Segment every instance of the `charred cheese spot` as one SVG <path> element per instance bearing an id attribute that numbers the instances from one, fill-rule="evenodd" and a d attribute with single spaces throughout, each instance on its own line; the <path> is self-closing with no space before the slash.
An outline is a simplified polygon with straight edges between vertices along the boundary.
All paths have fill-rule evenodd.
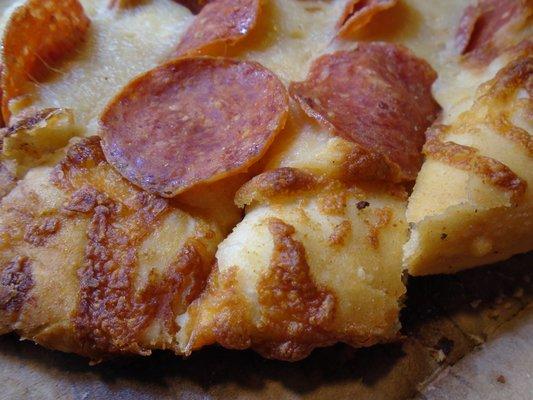
<path id="1" fill-rule="evenodd" d="M 392 212 L 390 208 L 384 207 L 386 208 L 378 209 L 373 208 L 369 210 L 370 216 L 364 219 L 369 228 L 369 233 L 368 238 L 371 244 L 374 249 L 379 249 L 379 240 L 382 229 L 388 225 L 391 221 L 392 217 Z"/>
<path id="2" fill-rule="evenodd" d="M 332 233 L 329 238 L 329 242 L 333 245 L 342 245 L 349 236 L 351 232 L 351 225 L 349 221 L 343 221 L 335 227 Z"/>
<path id="3" fill-rule="evenodd" d="M 33 287 L 33 282 L 31 270 L 31 265 L 26 257 L 17 257 L 3 268 L 0 279 L 1 290 L 0 299 L 0 310 L 12 313 L 20 311 L 27 297 L 29 290 Z"/>
<path id="4" fill-rule="evenodd" d="M 0 199 L 7 195 L 15 186 L 17 180 L 14 166 L 10 168 L 8 163 L 0 162 Z"/>
<path id="5" fill-rule="evenodd" d="M 330 187 L 334 190 L 326 190 L 325 193 L 321 193 L 318 198 L 319 206 L 320 210 L 325 214 L 332 215 L 341 215 L 345 212 L 347 204 L 347 192 L 344 190 L 335 190 L 339 187 L 333 183 Z"/>
<path id="6" fill-rule="evenodd" d="M 251 204 L 255 201 L 262 203 L 268 202 L 268 200 L 293 195 L 301 191 L 309 191 L 316 187 L 318 181 L 313 175 L 301 170 L 293 168 L 285 167 L 265 172 L 253 178 L 240 188 L 237 192 L 235 198 L 236 204 L 240 207 Z"/>
<path id="7" fill-rule="evenodd" d="M 318 345 L 326 345 L 333 341 L 327 332 L 334 315 L 336 299 L 330 291 L 319 287 L 313 282 L 306 259 L 305 249 L 302 244 L 291 237 L 295 231 L 294 227 L 285 223 L 281 219 L 272 218 L 268 223 L 268 228 L 273 238 L 274 247 L 269 270 L 258 282 L 259 303 L 264 311 L 258 328 L 267 330 L 269 337 L 268 341 L 252 346 L 266 357 L 279 359 L 294 360 L 300 359 L 308 355 L 312 349 Z"/>
<path id="8" fill-rule="evenodd" d="M 53 235 L 55 233 L 60 229 L 61 223 L 60 219 L 53 217 L 45 217 L 43 220 L 29 226 L 24 236 L 24 240 L 29 243 L 35 246 L 43 246 L 46 242 L 49 236 Z"/>

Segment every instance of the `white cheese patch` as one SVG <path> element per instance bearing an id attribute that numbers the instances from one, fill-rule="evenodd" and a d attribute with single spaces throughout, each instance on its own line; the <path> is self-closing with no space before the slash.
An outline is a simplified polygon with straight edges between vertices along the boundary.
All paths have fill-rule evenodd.
<path id="1" fill-rule="evenodd" d="M 154 67 L 170 58 L 173 50 L 177 45 L 183 32 L 194 18 L 188 9 L 170 0 L 151 0 L 131 9 L 117 10 L 108 8 L 108 0 L 83 0 L 82 3 L 91 23 L 86 42 L 77 48 L 77 54 L 59 66 L 59 73 L 55 73 L 46 81 L 38 84 L 32 108 L 65 107 L 74 109 L 76 119 L 78 124 L 86 126 L 86 134 L 96 134 L 98 117 L 105 106 L 114 95 L 135 76 Z"/>

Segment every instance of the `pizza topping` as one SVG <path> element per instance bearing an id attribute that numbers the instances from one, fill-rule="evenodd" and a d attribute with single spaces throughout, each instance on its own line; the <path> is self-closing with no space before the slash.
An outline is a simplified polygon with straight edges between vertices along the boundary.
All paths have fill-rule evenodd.
<path id="1" fill-rule="evenodd" d="M 500 70 L 492 80 L 485 83 L 481 86 L 471 109 L 465 112 L 455 125 L 442 125 L 436 124 L 427 131 L 427 140 L 424 146 L 424 153 L 427 159 L 434 159 L 470 173 L 474 173 L 482 179 L 485 184 L 489 184 L 508 194 L 510 200 L 515 204 L 523 201 L 527 188 L 527 182 L 504 163 L 491 157 L 483 155 L 477 148 L 448 141 L 447 137 L 452 133 L 460 133 L 468 135 L 477 131 L 482 127 L 482 131 L 492 131 L 515 144 L 517 151 L 533 156 L 533 140 L 528 131 L 515 125 L 508 115 L 523 110 L 527 113 L 531 113 L 531 106 L 529 97 L 533 92 L 532 84 L 533 80 L 533 59 L 527 51 L 531 47 L 524 47 L 525 54 L 519 57 Z M 517 96 L 519 93 L 527 97 Z"/>
<path id="2" fill-rule="evenodd" d="M 306 259 L 305 249 L 302 243 L 293 238 L 295 231 L 294 227 L 277 218 L 271 218 L 268 224 L 268 228 L 273 238 L 274 247 L 269 271 L 258 282 L 258 299 L 263 311 L 261 316 L 263 324 L 268 327 L 269 340 L 265 342 L 254 346 L 254 349 L 267 358 L 271 358 L 294 361 L 306 357 L 319 342 L 322 346 L 336 341 L 328 331 L 331 323 L 335 316 L 335 309 L 337 300 L 331 292 L 315 283 Z"/>
<path id="3" fill-rule="evenodd" d="M 225 59 L 207 58 L 179 58 L 144 74 L 133 81 L 110 103 L 101 118 L 101 133 L 104 151 L 108 160 L 127 179 L 146 190 L 167 197 L 172 197 L 197 184 L 212 182 L 245 170 L 262 156 L 284 124 L 288 113 L 288 96 L 283 85 L 275 75 L 257 63 Z"/>
<path id="4" fill-rule="evenodd" d="M 28 0 L 14 11 L 5 29 L 3 41 L 2 102 L 2 113 L 5 121 L 8 121 L 10 114 L 10 101 L 20 96 L 28 94 L 31 84 L 42 79 L 52 66 L 74 50 L 79 43 L 84 39 L 90 23 L 78 0 Z"/>
<path id="5" fill-rule="evenodd" d="M 186 7 L 194 14 L 198 14 L 206 4 L 210 2 L 212 0 L 173 0 L 176 2 Z"/>
<path id="6" fill-rule="evenodd" d="M 6 317 L 16 320 L 16 315 L 19 313 L 27 299 L 30 291 L 33 287 L 34 283 L 31 264 L 27 257 L 17 256 L 13 260 L 3 267 L 0 277 L 0 310 L 4 315 L 0 320 L 0 324 L 5 321 L 1 320 Z"/>
<path id="7" fill-rule="evenodd" d="M 235 202 L 240 208 L 250 204 L 255 201 L 261 203 L 265 203 L 270 200 L 284 197 L 314 189 L 317 185 L 318 181 L 312 174 L 295 168 L 285 167 L 269 171 L 256 176 L 242 186 L 237 192 L 235 196 Z"/>
<path id="8" fill-rule="evenodd" d="M 429 139 L 424 148 L 424 152 L 428 158 L 441 161 L 447 164 L 452 165 L 456 168 L 474 173 L 483 178 L 483 181 L 509 193 L 511 201 L 516 204 L 523 198 L 527 187 L 527 182 L 522 179 L 514 173 L 511 169 L 501 162 L 495 159 L 481 155 L 479 151 L 475 148 L 450 142 L 442 142 L 438 140 Z M 437 126 L 431 129 L 445 129 L 448 127 Z"/>
<path id="9" fill-rule="evenodd" d="M 184 35 L 178 46 L 175 54 L 179 56 L 192 53 L 199 54 L 205 54 L 207 49 L 220 45 L 233 44 L 245 37 L 257 23 L 260 6 L 260 0 L 214 0 L 204 6 Z"/>
<path id="10" fill-rule="evenodd" d="M 87 240 L 85 244 L 83 261 L 77 271 L 79 282 L 78 304 L 72 319 L 77 339 L 81 346 L 80 353 L 97 358 L 109 353 L 136 352 L 143 354 L 149 353 L 143 336 L 152 323 L 158 324 L 164 332 L 174 335 L 177 328 L 175 321 L 176 313 L 181 313 L 203 288 L 213 262 L 202 240 L 203 228 L 199 225 L 193 237 L 188 238 L 181 248 L 175 248 L 175 255 L 162 270 L 151 269 L 144 285 L 136 285 L 137 274 L 143 266 L 140 260 L 141 243 L 160 228 L 165 218 L 173 213 L 173 208 L 165 199 L 130 187 L 105 161 L 98 137 L 90 137 L 71 146 L 65 158 L 58 164 L 53 174 L 53 183 L 69 194 L 61 212 L 65 217 L 88 222 L 86 228 Z M 25 240 L 48 236 L 61 226 L 49 219 L 46 223 L 42 223 L 28 230 Z M 103 191 L 96 187 L 102 180 L 105 184 Z M 34 246 L 40 244 L 32 240 Z"/>
<path id="11" fill-rule="evenodd" d="M 12 166 L 11 164 L 4 161 L 0 161 L 0 200 L 12 191 L 11 190 L 16 186 L 17 179 L 15 170 L 17 166 Z"/>
<path id="12" fill-rule="evenodd" d="M 397 4 L 397 0 L 349 0 L 346 5 L 343 13 L 338 23 L 339 31 L 339 35 L 348 35 L 357 31 L 369 23 L 374 16 L 379 13 L 392 7 Z"/>
<path id="13" fill-rule="evenodd" d="M 482 62 L 489 62 L 498 55 L 498 45 L 495 41 L 499 32 L 514 25 L 518 26 L 531 14 L 532 9 L 527 0 L 480 0 L 475 5 L 471 5 L 466 8 L 460 21 L 456 34 L 455 45 L 458 53 L 462 55 L 467 55 Z"/>
<path id="14" fill-rule="evenodd" d="M 27 229 L 24 235 L 24 240 L 29 243 L 35 246 L 41 246 L 45 245 L 49 237 L 56 233 L 60 229 L 61 225 L 60 219 L 53 217 L 46 217 L 41 220 L 27 227 Z"/>
<path id="15" fill-rule="evenodd" d="M 358 145 L 361 161 L 368 160 L 368 166 L 360 165 L 355 169 L 360 172 L 361 179 L 374 179 L 402 181 L 415 179 L 422 162 L 421 150 L 425 140 L 425 131 L 435 119 L 439 111 L 439 106 L 432 97 L 431 86 L 437 75 L 427 62 L 414 56 L 407 48 L 398 45 L 383 43 L 360 43 L 356 49 L 349 51 L 340 51 L 320 57 L 313 64 L 306 81 L 292 83 L 290 87 L 291 94 L 300 104 L 306 113 L 327 127 L 335 134 Z M 377 176 L 369 175 L 368 171 L 375 171 Z"/>
<path id="16" fill-rule="evenodd" d="M 29 109 L 22 112 L 12 119 L 10 126 L 0 129 L 0 155 L 6 160 L 12 161 L 12 170 L 18 178 L 24 176 L 28 169 L 52 160 L 59 150 L 68 145 L 70 139 L 80 132 L 75 124 L 72 109 L 47 108 L 36 111 Z"/>

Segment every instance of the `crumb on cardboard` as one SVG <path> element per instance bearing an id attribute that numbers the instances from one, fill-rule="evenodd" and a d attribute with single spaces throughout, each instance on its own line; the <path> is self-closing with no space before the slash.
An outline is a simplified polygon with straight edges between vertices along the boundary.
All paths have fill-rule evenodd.
<path id="1" fill-rule="evenodd" d="M 481 299 L 477 299 L 475 300 L 471 302 L 470 301 L 470 306 L 474 309 L 475 309 L 481 304 L 482 300 Z"/>

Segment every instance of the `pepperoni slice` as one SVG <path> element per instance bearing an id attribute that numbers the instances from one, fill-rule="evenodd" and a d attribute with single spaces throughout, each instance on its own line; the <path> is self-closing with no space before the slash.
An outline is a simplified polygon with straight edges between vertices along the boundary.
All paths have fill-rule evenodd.
<path id="1" fill-rule="evenodd" d="M 380 179 L 399 181 L 415 179 L 422 161 L 421 149 L 425 140 L 424 132 L 436 117 L 440 108 L 431 95 L 431 86 L 437 75 L 427 62 L 416 57 L 406 47 L 385 43 L 376 42 L 372 43 L 359 43 L 358 47 L 351 51 L 341 51 L 325 55 L 315 60 L 306 81 L 290 84 L 290 93 L 300 104 L 306 113 L 326 126 L 334 133 L 358 145 L 362 151 L 358 158 L 372 160 L 373 166 L 366 169 L 384 170 L 376 167 L 376 156 L 380 156 L 381 160 L 391 166 L 389 176 L 379 176 Z"/>
<path id="2" fill-rule="evenodd" d="M 463 13 L 456 33 L 455 46 L 459 54 L 466 55 L 482 59 L 488 62 L 497 55 L 497 45 L 493 42 L 498 32 L 503 28 L 512 24 L 519 25 L 519 21 L 525 21 L 532 12 L 531 2 L 527 0 L 482 0 L 473 5 L 468 6 Z"/>
<path id="3" fill-rule="evenodd" d="M 245 170 L 262 156 L 285 123 L 288 113 L 288 95 L 284 86 L 274 74 L 257 63 L 210 57 L 178 58 L 154 69 L 133 80 L 106 108 L 100 122 L 103 147 L 107 159 L 127 179 L 146 190 L 170 198 L 199 183 L 208 183 Z"/>
<path id="4" fill-rule="evenodd" d="M 75 49 L 79 42 L 83 40 L 90 24 L 81 4 L 76 0 L 28 0 L 14 11 L 10 18 L 4 31 L 3 44 L 3 57 L 4 65 L 2 77 L 2 88 L 3 92 L 2 111 L 6 123 L 10 115 L 9 106 L 10 100 L 28 93 L 32 82 L 40 80 L 49 71 L 51 66 Z"/>
<path id="5" fill-rule="evenodd" d="M 175 2 L 180 4 L 186 7 L 194 14 L 198 14 L 205 5 L 211 1 L 209 0 L 174 0 Z"/>
<path id="6" fill-rule="evenodd" d="M 204 6 L 184 35 L 176 50 L 176 55 L 180 56 L 193 53 L 198 54 L 204 54 L 209 50 L 218 45 L 233 44 L 245 37 L 256 24 L 260 10 L 260 0 L 213 0 Z"/>
<path id="7" fill-rule="evenodd" d="M 339 31 L 339 35 L 348 35 L 353 33 L 360 29 L 371 21 L 372 18 L 377 14 L 392 7 L 397 4 L 397 0 L 349 0 L 346 5 L 343 13 L 338 23 Z"/>

